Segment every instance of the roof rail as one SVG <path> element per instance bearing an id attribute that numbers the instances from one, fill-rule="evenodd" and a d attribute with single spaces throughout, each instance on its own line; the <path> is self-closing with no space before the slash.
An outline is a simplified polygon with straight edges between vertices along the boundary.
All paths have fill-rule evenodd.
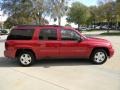
<path id="1" fill-rule="evenodd" d="M 56 27 L 62 27 L 58 25 L 15 25 L 18 27 L 25 27 L 29 26 L 34 27 L 36 26 L 41 27 L 51 27 L 49 26 Z"/>

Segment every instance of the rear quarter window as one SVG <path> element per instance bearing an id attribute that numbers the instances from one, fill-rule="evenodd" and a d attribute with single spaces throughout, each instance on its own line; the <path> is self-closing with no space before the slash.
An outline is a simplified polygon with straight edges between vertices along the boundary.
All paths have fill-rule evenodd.
<path id="1" fill-rule="evenodd" d="M 15 29 L 11 30 L 10 34 L 8 36 L 7 40 L 31 40 L 34 32 L 34 29 Z"/>

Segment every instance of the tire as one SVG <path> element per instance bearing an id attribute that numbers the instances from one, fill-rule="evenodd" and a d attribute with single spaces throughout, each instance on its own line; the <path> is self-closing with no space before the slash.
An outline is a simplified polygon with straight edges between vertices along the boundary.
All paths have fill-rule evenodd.
<path id="1" fill-rule="evenodd" d="M 29 66 L 33 64 L 34 64 L 35 58 L 35 57 L 32 52 L 24 51 L 20 53 L 17 59 L 18 59 L 18 60 L 20 64 L 20 65 L 25 66 Z"/>
<path id="2" fill-rule="evenodd" d="M 101 49 L 97 49 L 93 51 L 91 57 L 90 58 L 93 64 L 102 64 L 106 62 L 107 60 L 107 54 L 105 50 Z"/>

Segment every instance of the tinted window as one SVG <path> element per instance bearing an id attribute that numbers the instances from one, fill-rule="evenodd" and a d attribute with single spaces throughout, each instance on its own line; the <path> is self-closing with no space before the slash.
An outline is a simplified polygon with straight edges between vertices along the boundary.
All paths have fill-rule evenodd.
<path id="1" fill-rule="evenodd" d="M 30 30 L 24 29 L 25 30 L 21 29 L 23 30 L 19 29 L 15 29 L 11 31 L 9 36 L 8 36 L 7 40 L 31 40 L 34 32 L 34 30 L 30 29 L 32 30 L 28 29 Z"/>
<path id="2" fill-rule="evenodd" d="M 78 40 L 76 39 L 80 38 L 80 34 L 79 36 L 75 31 L 69 30 L 61 30 L 61 40 Z"/>
<path id="3" fill-rule="evenodd" d="M 57 40 L 57 30 L 51 29 L 41 29 L 40 32 L 39 39 L 42 40 Z"/>

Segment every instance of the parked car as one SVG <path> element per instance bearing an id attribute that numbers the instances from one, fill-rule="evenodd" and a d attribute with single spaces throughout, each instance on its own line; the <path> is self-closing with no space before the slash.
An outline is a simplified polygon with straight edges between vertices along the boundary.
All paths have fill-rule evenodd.
<path id="1" fill-rule="evenodd" d="M 111 29 L 107 27 L 109 26 L 104 25 L 106 26 L 101 26 L 101 29 L 104 30 Z"/>
<path id="2" fill-rule="evenodd" d="M 79 28 L 73 28 L 76 30 L 80 31 L 85 31 L 93 29 L 89 27 L 80 27 L 79 30 L 77 29 Z"/>
<path id="3" fill-rule="evenodd" d="M 5 35 L 9 32 L 5 30 L 0 30 L 0 35 Z"/>
<path id="4" fill-rule="evenodd" d="M 95 29 L 100 30 L 102 28 L 100 26 L 96 26 Z"/>
<path id="5" fill-rule="evenodd" d="M 88 29 L 85 27 L 80 27 L 80 30 L 85 31 Z"/>
<path id="6" fill-rule="evenodd" d="M 120 26 L 119 25 L 117 29 L 120 30 Z"/>
<path id="7" fill-rule="evenodd" d="M 24 26 L 19 25 L 21 26 L 17 26 L 11 30 L 10 34 L 9 34 L 5 43 L 5 49 L 4 53 L 5 57 L 12 58 L 17 58 L 17 59 L 21 65 L 26 66 L 28 66 L 34 63 L 35 61 L 46 58 L 83 58 L 91 60 L 94 64 L 101 64 L 105 63 L 108 57 L 112 57 L 114 53 L 114 51 L 110 42 L 106 40 L 103 39 L 86 37 L 83 35 L 78 31 L 70 27 L 66 27 L 50 25 L 40 26 L 22 25 Z"/>

